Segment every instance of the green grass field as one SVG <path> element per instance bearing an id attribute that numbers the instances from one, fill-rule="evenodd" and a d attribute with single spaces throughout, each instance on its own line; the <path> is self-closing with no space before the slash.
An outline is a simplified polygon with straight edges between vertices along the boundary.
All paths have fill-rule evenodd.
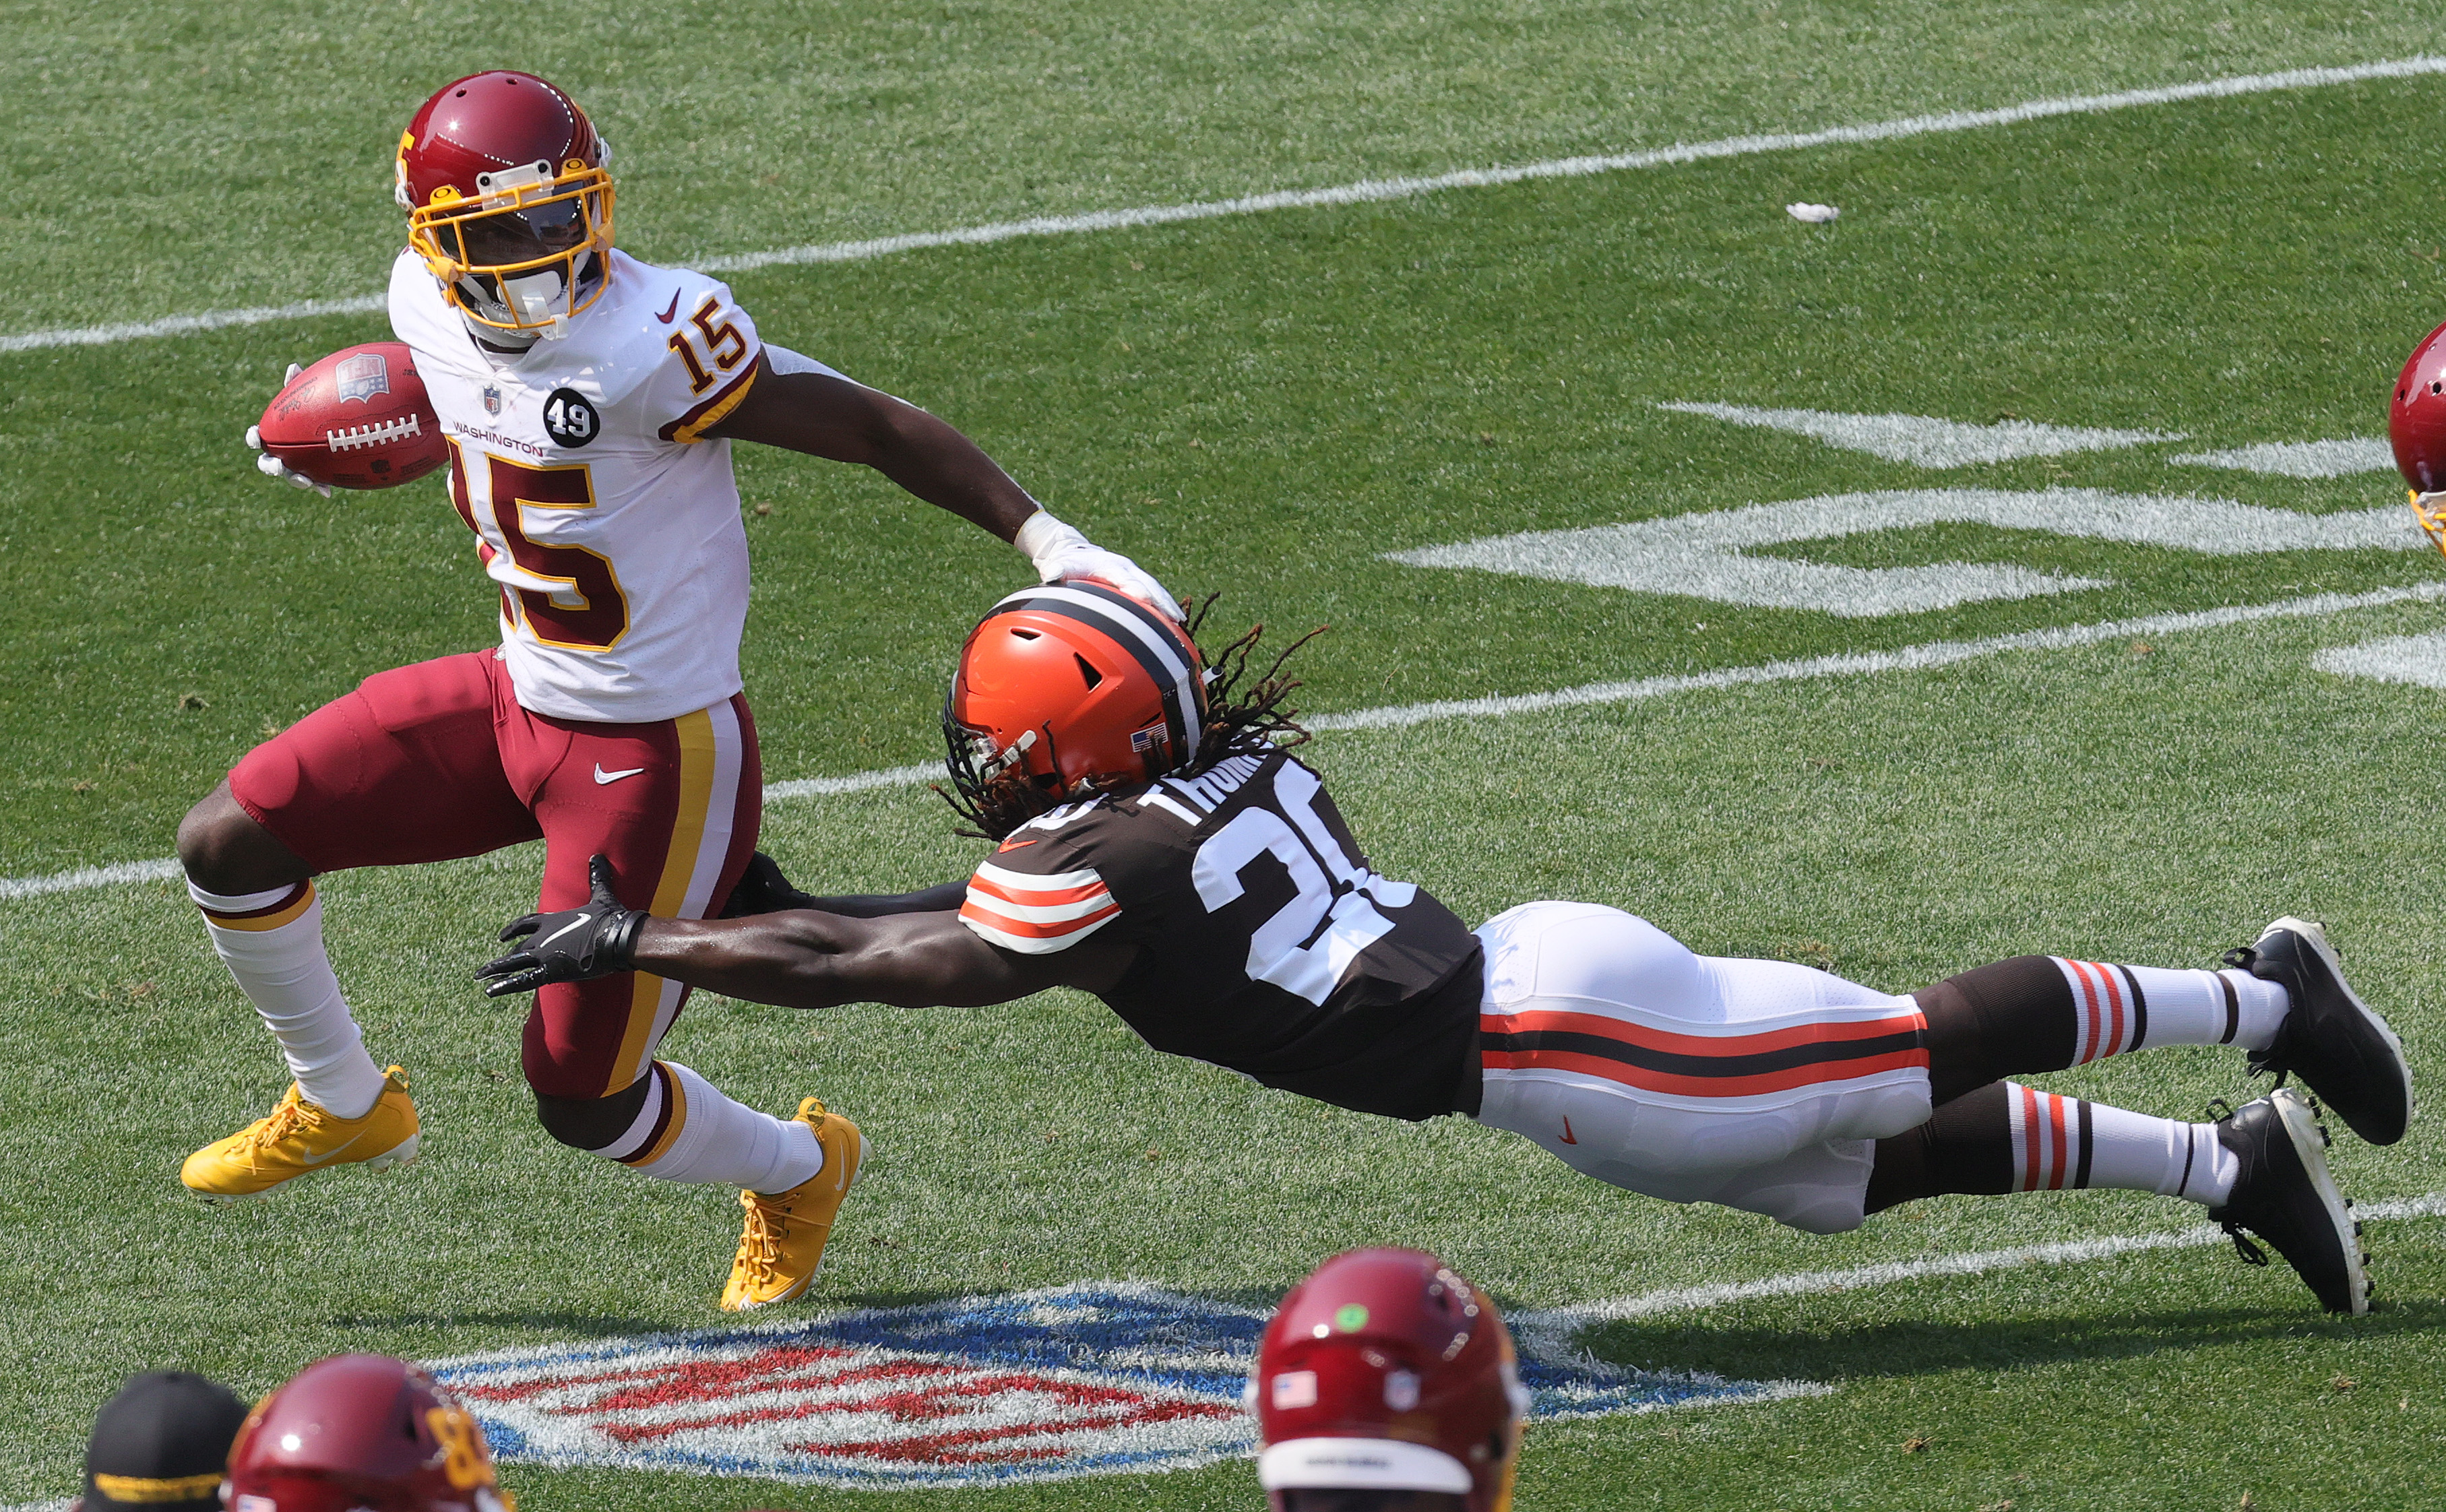
<path id="1" fill-rule="evenodd" d="M 2440 80 L 2415 79 L 2172 104 L 1895 142 L 739 275 L 764 333 L 945 414 L 1099 540 L 1277 631 L 1335 626 L 1302 656 L 1311 711 L 1354 711 L 2437 582 L 2434 554 L 2373 549 L 2228 556 L 1949 523 L 1760 550 L 1857 568 L 1981 561 L 2112 580 L 2079 592 L 1867 618 L 1394 564 L 1386 551 L 1824 495 L 1945 487 L 2202 496 L 2318 516 L 2400 503 L 2391 473 L 2307 481 L 2173 463 L 2188 452 L 2382 433 L 2387 382 L 2445 305 Z M 748 4 L 630 13 L 566 7 L 25 9 L 0 19 L 11 332 L 369 292 L 396 245 L 385 159 L 405 112 L 452 72 L 511 59 L 566 82 L 618 145 L 624 241 L 664 259 L 1472 166 L 2425 51 L 2435 17 L 2310 6 L 1190 7 Z M 1800 958 L 1891 992 L 2023 950 L 2198 966 L 2286 911 L 2324 918 L 2430 1079 L 2446 1013 L 2434 897 L 2446 852 L 2431 796 L 2441 692 L 2314 671 L 2320 651 L 2437 627 L 2418 601 L 1882 672 L 1320 736 L 1313 754 L 1382 872 L 1424 883 L 1472 920 L 1541 896 L 1621 905 L 1706 952 Z M 360 1348 L 425 1357 L 708 1324 L 737 1221 L 729 1193 L 648 1182 L 565 1152 L 532 1125 L 511 1011 L 467 979 L 499 920 L 528 906 L 536 855 L 329 880 L 329 940 L 376 1054 L 409 1065 L 428 1131 L 422 1163 L 390 1177 L 343 1171 L 236 1214 L 185 1201 L 176 1162 L 279 1094 L 279 1060 L 166 882 L 0 899 L 0 1505 L 68 1495 L 92 1409 L 131 1370 L 178 1364 L 259 1392 L 317 1354 Z M 1920 1203 L 1835 1239 L 1602 1188 L 1476 1125 L 1392 1125 L 1153 1055 L 1093 1001 L 1059 992 L 994 1011 L 791 1013 L 699 998 L 668 1049 L 743 1099 L 779 1109 L 815 1092 L 859 1119 L 879 1151 L 808 1305 L 822 1309 L 1125 1278 L 1261 1306 L 1334 1249 L 1382 1241 L 1435 1247 L 1515 1310 L 2017 1245 L 2187 1228 L 2195 1209 L 2112 1193 Z M 2446 1226 L 2418 1217 L 2371 1224 L 2378 1312 L 2327 1320 L 2292 1278 L 2198 1246 L 1658 1314 L 1581 1335 L 1606 1361 L 1833 1385 L 1828 1395 L 1536 1428 L 1521 1508 L 2418 1508 L 2446 1499 Z M 0 356 L 0 878 L 162 857 L 182 810 L 249 745 L 382 668 L 487 642 L 492 603 L 438 484 L 324 501 L 264 482 L 236 441 L 289 362 L 385 333 L 376 314 Z M 996 542 L 860 473 L 742 451 L 758 576 L 746 656 L 771 778 L 838 776 L 926 760 L 958 634 L 1025 567 Z M 1239 1464 L 1001 1490 L 871 1493 L 511 1465 L 525 1507 L 1254 1507 L 1254 1473 Z M 2185 432 L 2189 440 L 1937 471 L 1654 406 L 1677 401 Z M 856 891 L 937 882 L 974 862 L 930 794 L 892 787 L 773 804 L 764 841 L 801 882 Z M 2048 1087 L 2172 1116 L 2248 1093 L 2238 1056 L 2172 1049 L 2048 1078 Z M 2427 1123 L 2391 1150 L 2338 1140 L 2339 1178 L 2366 1203 L 2446 1189 L 2446 1162 Z M 1844 206 L 1823 228 L 1784 216 L 1797 198 Z"/>

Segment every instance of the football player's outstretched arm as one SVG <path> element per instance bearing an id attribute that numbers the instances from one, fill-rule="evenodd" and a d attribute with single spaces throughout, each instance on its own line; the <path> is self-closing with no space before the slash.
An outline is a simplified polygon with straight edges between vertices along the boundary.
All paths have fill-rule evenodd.
<path id="1" fill-rule="evenodd" d="M 906 1007 L 975 1007 L 1003 1003 L 1057 985 L 1101 992 L 1120 980 L 1136 950 L 1126 942 L 1090 940 L 1056 954 L 1030 956 L 993 946 L 961 924 L 955 910 L 855 917 L 802 908 L 726 919 L 685 920 L 648 917 L 618 902 L 609 861 L 598 855 L 592 863 L 593 898 L 582 908 L 516 919 L 500 935 L 518 947 L 478 971 L 490 996 L 533 990 L 547 983 L 584 980 L 635 969 L 744 1000 L 811 1009 L 870 1000 Z"/>
<path id="2" fill-rule="evenodd" d="M 793 911 L 728 920 L 647 919 L 635 945 L 634 969 L 744 1000 L 812 1009 L 858 1002 L 879 1002 L 901 1007 L 982 1007 L 1015 1000 L 1050 987 L 1109 988 L 1125 970 L 1130 947 L 1120 945 L 1096 953 L 1081 947 L 1051 955 L 1024 955 L 990 945 L 959 922 L 956 912 L 916 913 L 860 919 L 813 911 Z"/>
<path id="3" fill-rule="evenodd" d="M 869 918 L 897 914 L 957 911 L 966 898 L 966 880 L 949 882 L 909 894 L 813 897 L 794 888 L 769 855 L 755 852 L 720 916 L 728 919 L 788 910 L 810 909 L 849 917 Z"/>
<path id="4" fill-rule="evenodd" d="M 830 372 L 775 370 L 766 352 L 759 352 L 752 385 L 734 409 L 704 434 L 716 438 L 757 442 L 825 459 L 871 466 L 917 498 L 969 520 L 1026 553 L 1046 583 L 1091 576 L 1106 582 L 1178 618 L 1178 604 L 1157 580 L 1127 558 L 1094 545 L 1078 530 L 1056 520 L 966 435 L 922 408 Z"/>

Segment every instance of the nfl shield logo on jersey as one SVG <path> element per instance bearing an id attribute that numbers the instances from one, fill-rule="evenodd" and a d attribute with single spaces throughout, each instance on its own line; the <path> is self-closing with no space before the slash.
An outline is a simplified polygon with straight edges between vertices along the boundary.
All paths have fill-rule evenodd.
<path id="1" fill-rule="evenodd" d="M 389 392 L 386 357 L 379 351 L 366 351 L 344 359 L 334 369 L 338 402 L 362 401 Z"/>
<path id="2" fill-rule="evenodd" d="M 1057 1289 L 845 1314 L 784 1324 L 689 1332 L 516 1351 L 434 1363 L 433 1371 L 478 1417 L 501 1461 L 751 1477 L 844 1488 L 884 1489 L 1001 1484 L 1196 1466 L 1254 1451 L 1256 1427 L 1242 1397 L 1267 1314 L 1144 1285 L 1083 1283 Z M 1521 1361 L 1536 1418 L 1580 1417 L 1788 1394 L 1791 1386 L 1636 1371 L 1558 1357 Z"/>
<path id="3" fill-rule="evenodd" d="M 485 410 L 488 415 L 498 416 L 501 411 L 502 404 L 502 392 L 499 386 L 492 384 L 485 384 L 481 390 L 481 400 Z"/>

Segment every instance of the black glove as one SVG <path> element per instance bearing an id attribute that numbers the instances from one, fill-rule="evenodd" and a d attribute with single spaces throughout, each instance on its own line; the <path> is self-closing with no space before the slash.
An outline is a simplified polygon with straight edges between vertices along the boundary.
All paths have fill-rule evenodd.
<path id="1" fill-rule="evenodd" d="M 526 939 L 524 947 L 489 962 L 476 973 L 490 997 L 530 992 L 549 983 L 586 980 L 633 970 L 633 952 L 647 913 L 626 909 L 612 893 L 613 871 L 607 858 L 598 854 L 589 863 L 593 898 L 581 908 L 549 914 L 530 914 L 511 922 L 499 935 L 502 942 Z"/>
<path id="2" fill-rule="evenodd" d="M 760 851 L 754 853 L 718 917 L 733 918 L 816 906 L 817 900 L 795 889 L 771 857 Z"/>

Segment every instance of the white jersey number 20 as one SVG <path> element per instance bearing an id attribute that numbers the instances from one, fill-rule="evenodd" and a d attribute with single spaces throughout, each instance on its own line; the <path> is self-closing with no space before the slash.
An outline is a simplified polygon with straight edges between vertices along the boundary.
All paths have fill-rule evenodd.
<path id="1" fill-rule="evenodd" d="M 1395 927 L 1375 906 L 1403 907 L 1415 898 L 1415 885 L 1379 878 L 1345 849 L 1314 811 L 1313 799 L 1322 786 L 1312 772 L 1288 762 L 1276 770 L 1273 808 L 1250 805 L 1200 845 L 1192 871 L 1202 902 L 1212 914 L 1244 895 L 1240 874 L 1260 856 L 1270 854 L 1283 865 L 1298 893 L 1251 934 L 1247 964 L 1248 976 L 1281 988 L 1311 1003 L 1321 1006 L 1355 957 Z"/>

